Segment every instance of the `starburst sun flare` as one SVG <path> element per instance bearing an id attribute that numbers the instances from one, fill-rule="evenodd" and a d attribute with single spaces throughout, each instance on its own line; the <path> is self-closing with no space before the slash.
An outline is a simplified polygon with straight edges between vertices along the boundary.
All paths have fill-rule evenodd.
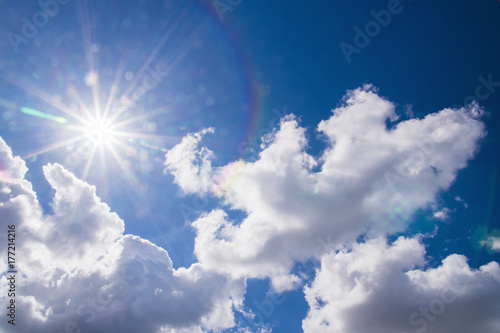
<path id="1" fill-rule="evenodd" d="M 33 149 L 23 156 L 26 159 L 35 159 L 42 154 L 53 153 L 56 160 L 64 159 L 60 163 L 78 173 L 82 179 L 86 179 L 94 165 L 102 174 L 110 167 L 117 166 L 125 177 L 132 180 L 131 159 L 139 160 L 139 164 L 150 164 L 148 157 L 144 152 L 154 150 L 163 153 L 168 150 L 163 148 L 166 137 L 155 133 L 155 126 L 149 126 L 144 130 L 143 122 L 155 124 L 152 118 L 156 115 L 164 113 L 169 107 L 162 107 L 136 116 L 132 108 L 141 108 L 136 103 L 128 98 L 126 92 L 118 96 L 117 91 L 118 80 L 108 89 L 99 88 L 99 81 L 95 81 L 90 87 L 93 103 L 86 103 L 76 88 L 69 86 L 67 93 L 69 100 L 69 105 L 64 104 L 48 92 L 28 84 L 7 73 L 4 78 L 19 87 L 35 96 L 41 101 L 46 102 L 49 106 L 36 103 L 26 106 L 19 107 L 13 102 L 2 100 L 3 105 L 7 104 L 14 109 L 19 109 L 27 121 L 31 120 L 37 131 L 49 134 L 37 143 L 39 148 Z M 105 105 L 101 106 L 98 96 L 107 95 L 101 91 L 110 91 Z M 131 94 L 136 90 L 133 83 L 128 90 Z M 120 77 L 123 71 L 118 70 L 116 77 Z M 38 110 L 54 109 L 51 113 Z M 140 165 L 139 170 L 145 170 L 144 166 Z M 101 163 L 95 163 L 97 159 Z"/>
<path id="2" fill-rule="evenodd" d="M 102 145 L 100 144 L 106 145 L 111 144 L 113 140 L 112 140 L 115 136 L 115 132 L 113 131 L 114 127 L 112 123 L 111 123 L 109 119 L 103 119 L 95 118 L 97 119 L 92 119 L 82 128 L 85 132 L 86 136 L 93 144 L 98 145 Z"/>

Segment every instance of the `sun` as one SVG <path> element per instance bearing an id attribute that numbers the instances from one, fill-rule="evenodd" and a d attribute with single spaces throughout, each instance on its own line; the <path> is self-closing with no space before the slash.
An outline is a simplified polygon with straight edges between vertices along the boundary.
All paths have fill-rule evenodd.
<path id="1" fill-rule="evenodd" d="M 146 70 L 139 70 L 142 76 L 138 75 L 136 80 L 126 89 L 119 88 L 119 82 L 124 70 L 118 67 L 114 82 L 109 86 L 99 85 L 99 74 L 91 67 L 88 72 L 93 73 L 84 83 L 91 88 L 90 97 L 85 90 L 82 94 L 73 84 L 69 83 L 66 92 L 67 99 L 52 98 L 50 94 L 35 86 L 27 85 L 12 75 L 10 82 L 45 102 L 44 106 L 33 105 L 20 107 L 20 112 L 27 116 L 41 119 L 40 126 L 51 124 L 45 128 L 55 131 L 52 140 L 22 156 L 25 160 L 35 161 L 41 154 L 52 153 L 51 162 L 59 162 L 84 180 L 91 174 L 97 174 L 95 178 L 99 181 L 107 179 L 110 171 L 138 185 L 136 173 L 146 174 L 153 170 L 153 164 L 159 161 L 168 150 L 165 146 L 169 140 L 176 141 L 177 138 L 156 132 L 157 126 L 154 117 L 164 115 L 170 108 L 169 104 L 146 111 L 138 102 L 145 89 L 140 83 Z M 147 69 L 147 63 L 142 67 Z"/>
<path id="2" fill-rule="evenodd" d="M 114 127 L 110 119 L 105 119 L 95 118 L 90 120 L 84 124 L 83 129 L 85 133 L 86 138 L 93 144 L 97 146 L 110 145 L 115 137 L 116 137 L 116 133 L 114 131 Z"/>

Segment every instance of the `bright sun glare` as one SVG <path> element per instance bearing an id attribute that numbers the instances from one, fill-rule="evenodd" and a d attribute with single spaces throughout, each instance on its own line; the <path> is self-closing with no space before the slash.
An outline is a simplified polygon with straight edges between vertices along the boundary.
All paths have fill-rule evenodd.
<path id="1" fill-rule="evenodd" d="M 113 131 L 113 127 L 109 119 L 94 119 L 85 124 L 85 134 L 88 140 L 95 145 L 107 145 L 111 144 L 113 137 L 114 139 L 115 134 Z"/>
<path id="2" fill-rule="evenodd" d="M 144 112 L 135 112 L 142 107 L 136 107 L 141 97 L 160 83 L 167 74 L 167 69 L 157 65 L 155 73 L 150 69 L 157 53 L 152 55 L 136 70 L 132 80 L 122 78 L 129 78 L 125 56 L 118 64 L 113 82 L 109 84 L 102 84 L 99 71 L 95 67 L 91 44 L 86 44 L 86 51 L 89 61 L 84 80 L 84 84 L 91 90 L 89 95 L 80 93 L 81 88 L 68 81 L 65 93 L 67 97 L 65 100 L 51 96 L 54 95 L 31 83 L 21 80 L 13 73 L 6 72 L 2 78 L 39 99 L 49 105 L 39 106 L 33 105 L 20 107 L 20 112 L 27 116 L 43 119 L 42 127 L 48 121 L 53 122 L 49 128 L 58 128 L 53 141 L 44 141 L 42 146 L 25 154 L 22 158 L 36 160 L 37 156 L 51 152 L 58 152 L 58 161 L 78 174 L 81 179 L 85 180 L 91 171 L 100 171 L 104 175 L 106 171 L 116 167 L 125 178 L 133 179 L 133 172 L 140 170 L 143 174 L 152 169 L 154 151 L 163 154 L 168 151 L 163 145 L 165 140 L 170 140 L 169 136 L 156 134 L 156 124 L 153 118 L 166 112 L 170 106 L 163 106 Z M 0 99 L 0 104 L 12 106 L 16 103 Z M 169 32 L 157 45 L 158 49 L 166 42 Z M 57 114 L 52 112 L 58 110 Z"/>

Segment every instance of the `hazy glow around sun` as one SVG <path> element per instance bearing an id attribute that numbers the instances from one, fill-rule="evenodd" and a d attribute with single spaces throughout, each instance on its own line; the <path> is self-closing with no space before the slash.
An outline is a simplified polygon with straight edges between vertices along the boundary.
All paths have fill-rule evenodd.
<path id="1" fill-rule="evenodd" d="M 96 119 L 91 119 L 86 123 L 84 125 L 84 130 L 85 134 L 89 141 L 90 141 L 95 145 L 103 145 L 103 144 L 107 145 L 111 143 L 112 139 L 117 134 L 113 131 L 114 127 L 109 119 L 104 119 L 94 118 Z"/>

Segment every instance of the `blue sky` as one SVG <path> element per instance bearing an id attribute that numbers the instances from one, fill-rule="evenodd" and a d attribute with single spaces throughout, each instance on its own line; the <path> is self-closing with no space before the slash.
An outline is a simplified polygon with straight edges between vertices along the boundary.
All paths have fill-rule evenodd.
<path id="1" fill-rule="evenodd" d="M 2 331 L 65 332 L 214 332 L 445 332 L 458 331 L 491 332 L 499 329 L 500 245 L 498 190 L 498 140 L 500 97 L 500 1 L 429 3 L 407 0 L 341 2 L 218 0 L 101 2 L 72 0 L 0 1 L 0 217 L 2 228 L 15 223 L 19 236 L 18 315 L 15 327 L 2 319 Z M 8 285 L 2 274 L 1 299 L 8 303 Z"/>

